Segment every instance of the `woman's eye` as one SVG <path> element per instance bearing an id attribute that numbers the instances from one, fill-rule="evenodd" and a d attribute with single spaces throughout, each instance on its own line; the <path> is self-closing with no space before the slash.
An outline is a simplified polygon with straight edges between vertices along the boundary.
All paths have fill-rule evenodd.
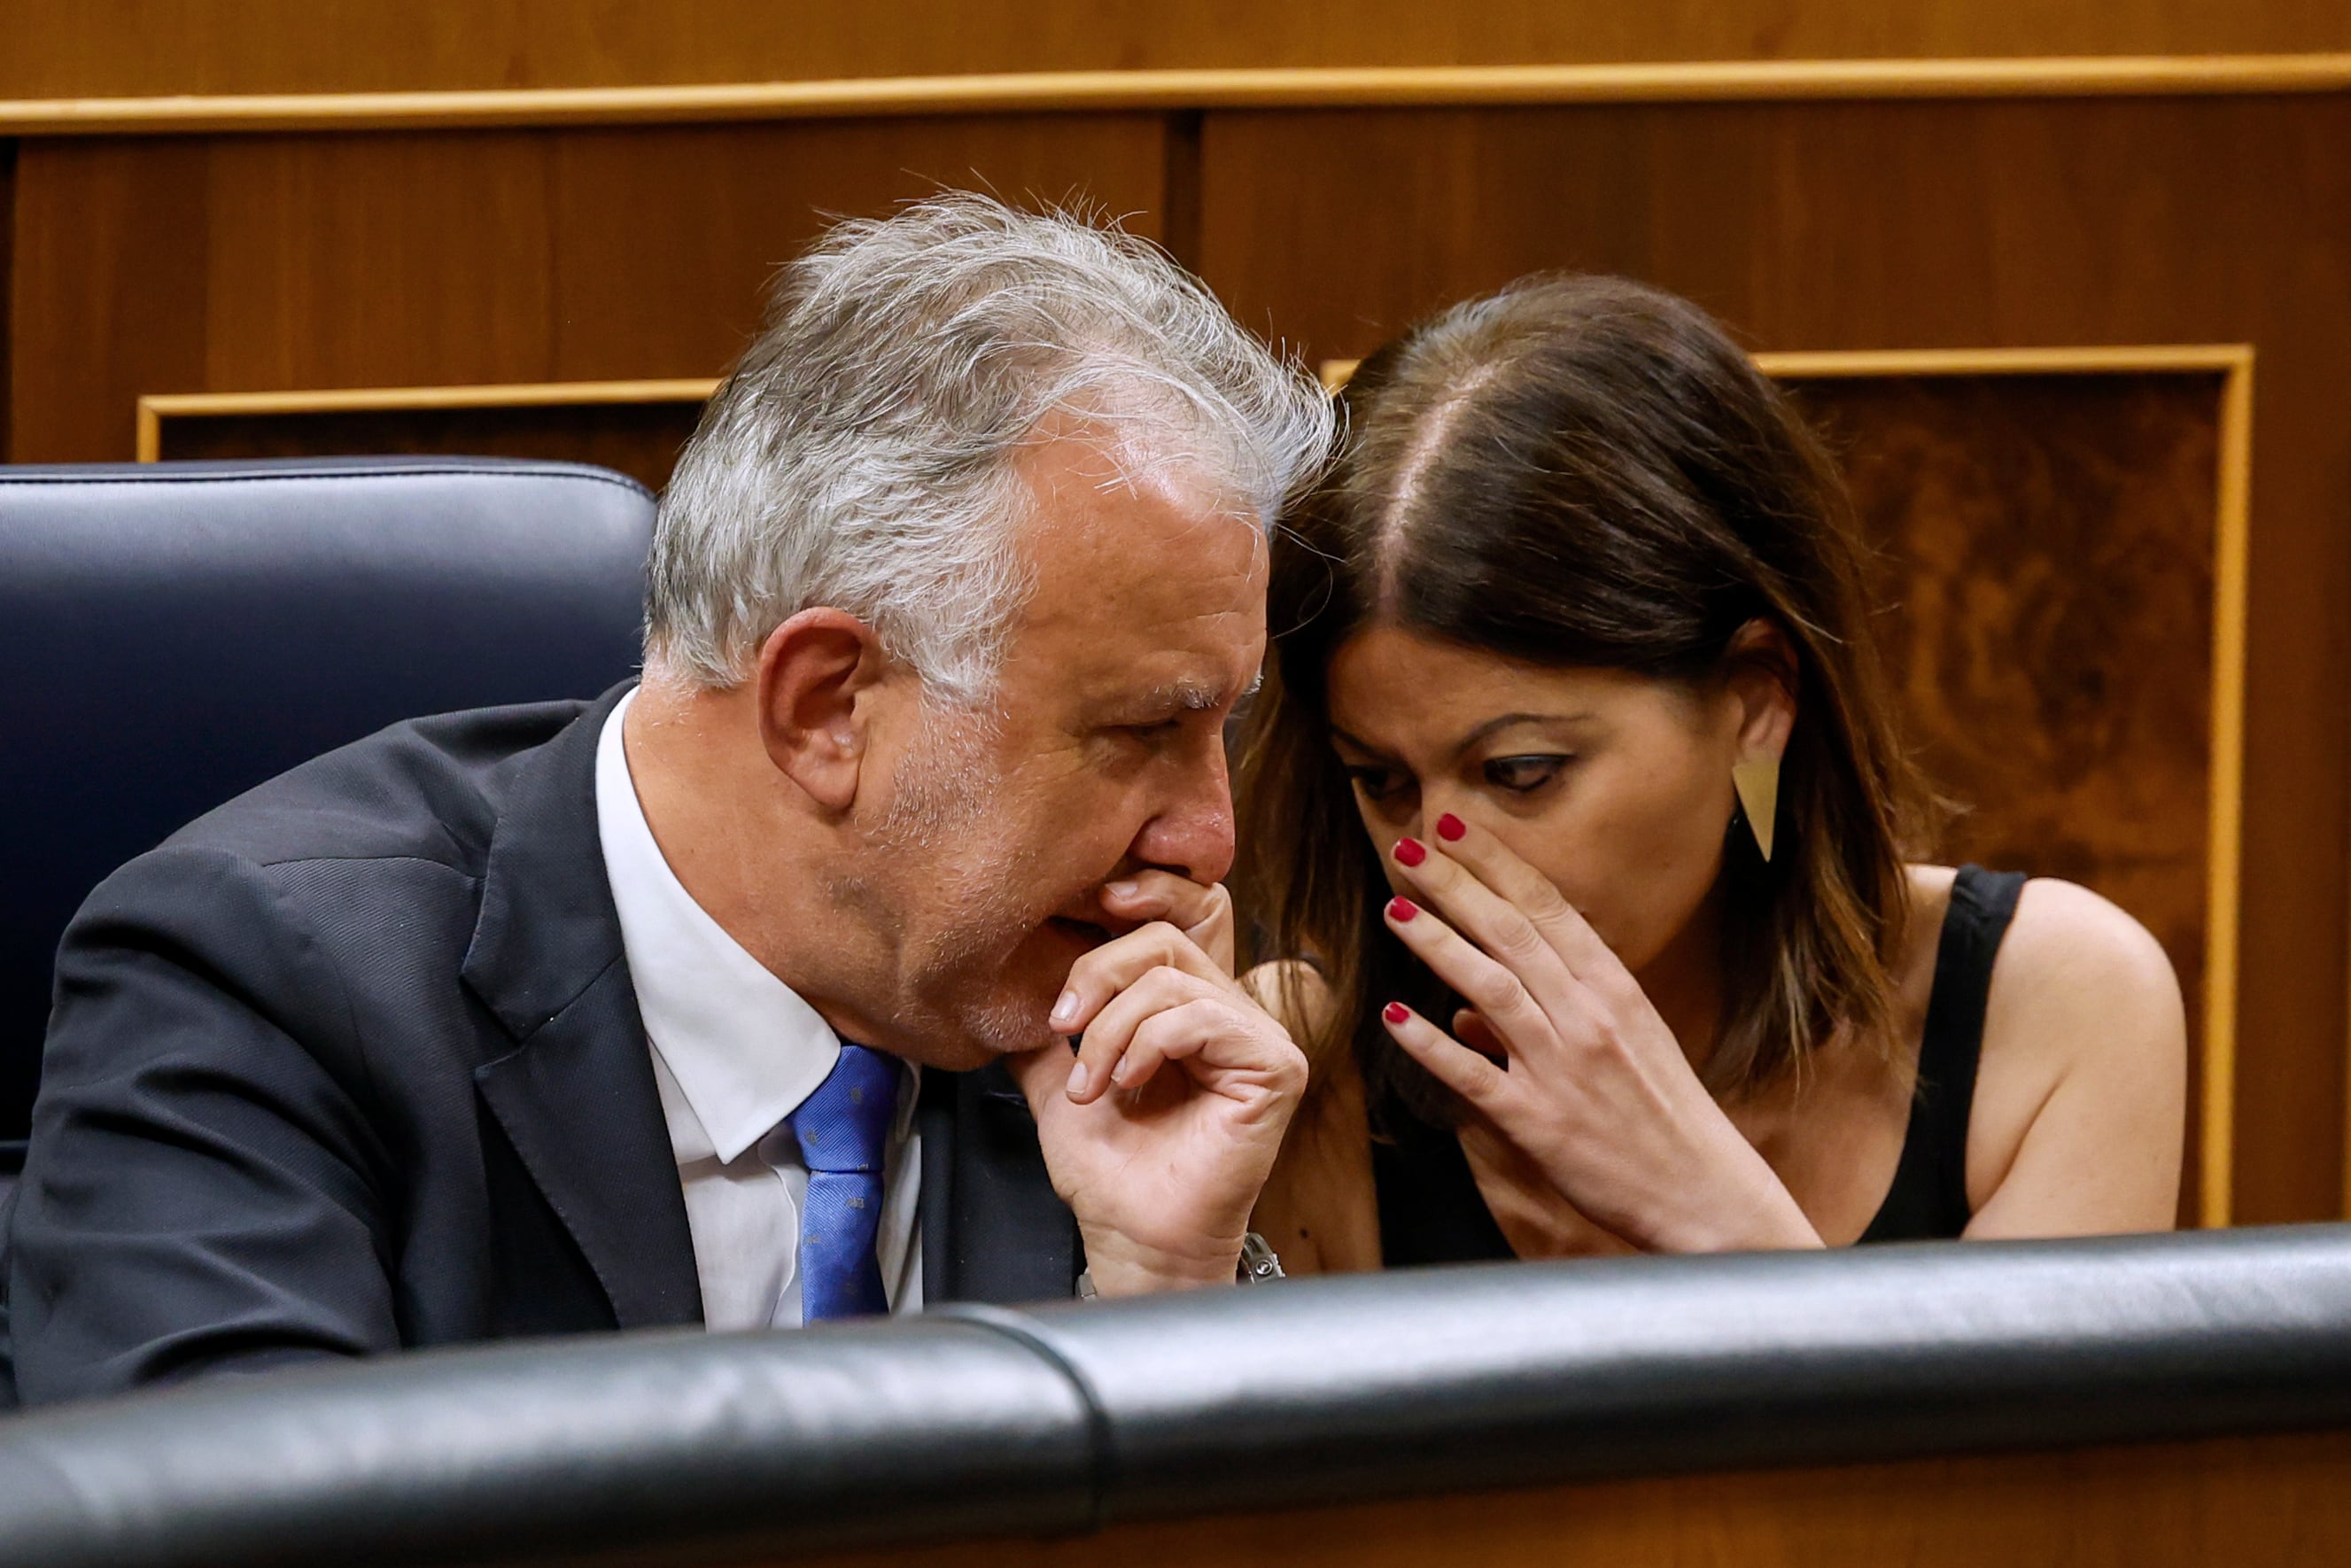
<path id="1" fill-rule="evenodd" d="M 1350 781 L 1364 799 L 1374 801 L 1382 801 L 1391 799 L 1407 788 L 1407 783 L 1401 775 L 1392 770 L 1364 767 L 1350 767 L 1344 769 Z"/>
<path id="2" fill-rule="evenodd" d="M 1499 758 L 1486 762 L 1481 769 L 1489 786 L 1512 792 L 1527 792 L 1549 783 L 1562 772 L 1571 758 L 1561 755 L 1543 754 Z"/>

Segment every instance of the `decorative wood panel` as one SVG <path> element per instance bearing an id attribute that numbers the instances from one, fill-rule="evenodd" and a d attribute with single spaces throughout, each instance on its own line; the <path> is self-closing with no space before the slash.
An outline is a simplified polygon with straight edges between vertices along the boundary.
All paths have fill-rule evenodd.
<path id="1" fill-rule="evenodd" d="M 2245 502 L 2242 470 L 2222 455 L 2244 445 L 2250 362 L 2215 370 L 2211 353 L 2129 371 L 2068 371 L 2064 357 L 2016 354 L 2001 371 L 1939 373 L 1931 356 L 1847 356 L 1826 376 L 1794 355 L 1772 366 L 1838 448 L 1879 559 L 1883 634 L 1912 739 L 1929 774 L 1959 810 L 1938 847 L 1942 857 L 2075 880 L 2128 908 L 2163 941 L 2187 993 L 2195 1075 L 2181 1218 L 2188 1223 L 2228 1223 L 2233 1087 Z"/>

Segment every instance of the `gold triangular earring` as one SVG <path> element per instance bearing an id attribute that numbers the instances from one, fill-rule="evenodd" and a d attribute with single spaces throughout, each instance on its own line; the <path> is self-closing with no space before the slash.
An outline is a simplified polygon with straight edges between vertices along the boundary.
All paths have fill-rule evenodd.
<path id="1" fill-rule="evenodd" d="M 1734 789 L 1761 854 L 1767 862 L 1772 858 L 1781 768 L 1781 758 L 1774 757 L 1739 762 L 1732 768 Z"/>

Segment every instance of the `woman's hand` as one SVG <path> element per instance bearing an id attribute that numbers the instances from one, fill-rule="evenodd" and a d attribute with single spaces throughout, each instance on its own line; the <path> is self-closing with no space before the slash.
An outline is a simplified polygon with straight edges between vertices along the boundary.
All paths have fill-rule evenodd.
<path id="1" fill-rule="evenodd" d="M 1820 1246 L 1819 1237 L 1776 1176 L 1707 1092 L 1674 1036 L 1627 969 L 1550 882 L 1493 838 L 1447 814 L 1437 821 L 1438 846 L 1402 839 L 1392 852 L 1402 877 L 1418 897 L 1392 900 L 1384 915 L 1391 931 L 1470 1005 L 1469 1031 L 1503 1058 L 1499 1063 L 1396 1003 L 1382 1014 L 1396 1042 L 1530 1160 L 1562 1196 L 1594 1222 L 1643 1249 L 1678 1251 Z"/>

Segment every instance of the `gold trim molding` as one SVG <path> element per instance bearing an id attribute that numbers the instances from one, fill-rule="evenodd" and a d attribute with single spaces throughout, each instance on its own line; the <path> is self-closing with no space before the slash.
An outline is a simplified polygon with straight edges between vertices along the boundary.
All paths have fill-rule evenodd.
<path id="1" fill-rule="evenodd" d="M 1763 100 L 1932 99 L 2321 93 L 2351 90 L 2351 52 L 2328 54 L 1757 61 L 1470 67 L 1237 68 L 1050 72 L 638 87 L 55 99 L 0 102 L 0 137 L 700 122 L 986 113 L 1305 108 L 1499 106 Z"/>
<path id="2" fill-rule="evenodd" d="M 1765 352 L 1754 356 L 1758 367 L 1775 379 L 2021 374 L 2206 373 L 2222 377 L 2219 433 L 2219 492 L 2215 517 L 2214 607 L 2209 761 L 2206 925 L 2199 1125 L 2199 1222 L 2208 1228 L 2231 1223 L 2237 1011 L 2241 914 L 2244 729 L 2253 349 L 2248 344 Z M 1318 367 L 1324 389 L 1336 393 L 1361 361 L 1332 359 Z M 2345 1212 L 2351 1215 L 2351 1165 L 2346 1165 Z M 2345 1104 L 2346 1146 L 2351 1146 L 2351 1094 Z"/>
<path id="3" fill-rule="evenodd" d="M 142 395 L 136 401 L 136 461 L 148 464 L 161 459 L 162 422 L 167 419 L 515 407 L 546 407 L 706 402 L 719 384 L 715 378 L 463 385 L 311 391 Z"/>

